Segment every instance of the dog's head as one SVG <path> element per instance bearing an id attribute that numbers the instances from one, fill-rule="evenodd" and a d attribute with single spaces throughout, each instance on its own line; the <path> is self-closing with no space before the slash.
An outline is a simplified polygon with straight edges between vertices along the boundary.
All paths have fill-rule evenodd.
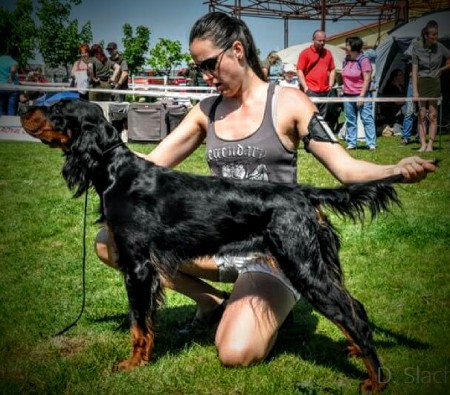
<path id="1" fill-rule="evenodd" d="M 62 173 L 70 189 L 78 185 L 75 197 L 79 195 L 93 184 L 98 184 L 104 175 L 100 172 L 104 169 L 105 153 L 122 141 L 118 132 L 105 118 L 100 105 L 79 99 L 63 99 L 49 106 L 39 106 L 33 105 L 21 106 L 19 113 L 23 127 L 28 134 L 39 139 L 44 143 L 54 147 L 62 149 L 66 158 Z"/>
<path id="2" fill-rule="evenodd" d="M 99 106 L 82 100 L 61 100 L 50 106 L 21 105 L 19 109 L 19 113 L 22 125 L 25 131 L 32 136 L 39 139 L 44 143 L 51 147 L 59 148 L 65 151 L 69 150 L 73 140 L 75 140 L 82 131 L 86 129 L 87 125 L 100 124 L 103 118 L 103 112 Z"/>

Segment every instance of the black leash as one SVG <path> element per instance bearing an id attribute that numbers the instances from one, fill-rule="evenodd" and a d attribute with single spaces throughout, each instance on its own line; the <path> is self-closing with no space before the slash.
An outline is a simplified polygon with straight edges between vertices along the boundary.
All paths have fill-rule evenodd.
<path id="1" fill-rule="evenodd" d="M 68 325 L 63 329 L 53 335 L 53 337 L 59 336 L 63 334 L 75 326 L 80 319 L 84 311 L 85 306 L 86 294 L 86 283 L 85 279 L 86 275 L 86 234 L 87 214 L 88 192 L 87 188 L 85 194 L 84 208 L 83 225 L 82 248 L 82 304 L 81 309 L 78 316 L 72 323 Z"/>

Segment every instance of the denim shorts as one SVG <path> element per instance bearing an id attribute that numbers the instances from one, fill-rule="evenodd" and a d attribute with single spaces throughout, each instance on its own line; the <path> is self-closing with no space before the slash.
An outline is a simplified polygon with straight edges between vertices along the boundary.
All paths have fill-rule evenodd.
<path id="1" fill-rule="evenodd" d="M 213 256 L 213 259 L 217 265 L 219 273 L 219 282 L 230 283 L 235 282 L 239 275 L 243 273 L 254 272 L 258 272 L 265 273 L 277 279 L 292 292 L 296 302 L 300 299 L 301 295 L 295 288 L 290 281 L 276 264 L 268 264 L 267 257 L 259 253 L 251 253 L 237 256 L 232 255 L 220 256 Z"/>

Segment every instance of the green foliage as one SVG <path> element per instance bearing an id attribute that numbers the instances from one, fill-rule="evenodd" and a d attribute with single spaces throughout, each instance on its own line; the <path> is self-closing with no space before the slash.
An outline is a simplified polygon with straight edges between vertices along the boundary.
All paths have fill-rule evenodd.
<path id="1" fill-rule="evenodd" d="M 134 75 L 138 69 L 144 65 L 146 60 L 145 55 L 149 48 L 149 43 L 151 31 L 146 27 L 141 25 L 136 28 L 136 37 L 133 36 L 133 28 L 128 23 L 123 26 L 123 32 L 124 36 L 122 40 L 124 47 L 124 51 L 123 55 L 128 64 L 129 72 L 130 75 Z"/>
<path id="2" fill-rule="evenodd" d="M 38 143 L 0 141 L 0 318 L 0 394 L 155 394 L 238 395 L 281 394 L 353 395 L 366 373 L 362 360 L 345 356 L 346 341 L 343 334 L 302 300 L 294 308 L 294 322 L 282 328 L 270 357 L 263 363 L 243 369 L 221 367 L 214 344 L 214 330 L 204 336 L 195 338 L 178 336 L 176 329 L 193 316 L 195 309 L 192 300 L 168 290 L 165 306 L 161 309 L 156 327 L 155 354 L 151 362 L 130 372 L 113 373 L 114 363 L 127 357 L 130 351 L 130 338 L 127 319 L 127 301 L 122 276 L 99 262 L 92 247 L 98 228 L 96 223 L 98 200 L 94 192 L 90 193 L 87 210 L 86 309 L 78 324 L 62 336 L 52 337 L 77 316 L 81 303 L 81 260 L 83 199 L 73 199 L 60 174 L 63 160 L 60 152 Z M 425 158 L 444 159 L 437 172 L 418 184 L 400 184 L 396 186 L 403 206 L 362 225 L 330 215 L 340 234 L 342 243 L 341 257 L 347 288 L 365 305 L 374 330 L 374 340 L 389 380 L 386 395 L 432 395 L 448 393 L 450 326 L 450 281 L 448 245 L 450 234 L 450 139 L 446 134 L 434 153 L 421 153 Z M 402 147 L 397 137 L 379 138 L 376 152 L 361 149 L 350 153 L 358 158 L 383 163 L 397 163 L 402 157 L 416 155 L 417 143 Z M 300 149 L 298 178 L 301 182 L 318 186 L 339 185 L 313 156 Z M 204 144 L 179 166 L 179 170 L 207 174 Z M 129 144 L 133 150 L 148 154 L 155 145 Z M 226 284 L 219 287 L 230 290 L 231 285 Z"/>
<path id="3" fill-rule="evenodd" d="M 182 46 L 180 41 L 160 38 L 157 44 L 151 49 L 150 54 L 149 64 L 153 70 L 160 72 L 164 72 L 169 75 L 172 69 L 178 67 L 184 62 L 188 62 L 191 56 L 187 53 L 182 53 Z"/>
<path id="4" fill-rule="evenodd" d="M 81 43 L 90 43 L 93 39 L 90 22 L 88 22 L 79 29 L 77 20 L 70 20 L 70 14 L 72 5 L 79 5 L 82 0 L 39 0 L 40 7 L 37 11 L 37 15 L 40 21 L 40 25 L 38 33 L 40 48 L 41 53 L 46 64 L 51 67 L 57 67 L 61 65 L 65 67 L 68 75 L 69 68 L 76 61 L 78 54 L 78 48 Z"/>
<path id="5" fill-rule="evenodd" d="M 16 59 L 20 67 L 26 66 L 28 60 L 34 58 L 37 41 L 37 28 L 32 17 L 33 7 L 32 0 L 18 0 L 15 10 L 12 12 L 0 7 L 0 53 L 18 52 Z"/>

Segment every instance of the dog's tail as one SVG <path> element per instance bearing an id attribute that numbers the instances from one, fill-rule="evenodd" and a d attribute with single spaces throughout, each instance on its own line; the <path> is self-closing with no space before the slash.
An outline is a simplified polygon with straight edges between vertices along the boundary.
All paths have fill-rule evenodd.
<path id="1" fill-rule="evenodd" d="M 325 188 L 313 189 L 310 191 L 309 198 L 314 205 L 322 205 L 330 208 L 337 213 L 355 220 L 364 220 L 367 208 L 373 218 L 382 211 L 389 211 L 389 207 L 393 204 L 400 206 L 400 202 L 392 183 L 398 182 L 403 179 L 402 175 L 395 175 L 381 180 L 358 184 L 354 184 L 335 188 Z"/>

